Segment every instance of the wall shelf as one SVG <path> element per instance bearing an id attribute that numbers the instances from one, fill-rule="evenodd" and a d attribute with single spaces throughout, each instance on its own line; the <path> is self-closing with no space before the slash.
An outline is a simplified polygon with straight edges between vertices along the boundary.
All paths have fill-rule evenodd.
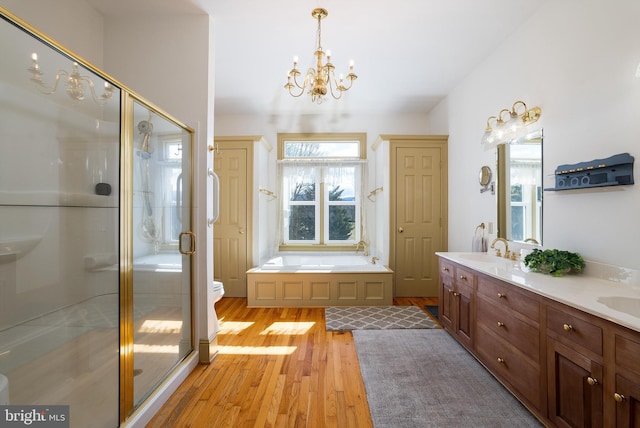
<path id="1" fill-rule="evenodd" d="M 634 185 L 633 170 L 634 158 L 627 153 L 622 153 L 603 159 L 595 159 L 591 161 L 572 164 L 564 164 L 557 167 L 555 171 L 555 187 L 551 188 L 545 188 L 546 191 L 557 191 L 604 187 L 626 185 Z"/>

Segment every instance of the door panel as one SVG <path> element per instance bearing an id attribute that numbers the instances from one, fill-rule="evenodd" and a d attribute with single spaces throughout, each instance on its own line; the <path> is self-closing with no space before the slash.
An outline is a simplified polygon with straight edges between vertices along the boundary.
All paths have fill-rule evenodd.
<path id="1" fill-rule="evenodd" d="M 441 211 L 441 149 L 437 147 L 399 147 L 391 148 L 395 151 L 395 192 L 396 198 L 391 210 L 395 209 L 395 253 L 393 269 L 396 273 L 396 297 L 424 296 L 438 296 L 438 265 L 435 251 L 442 250 Z"/>
<path id="2" fill-rule="evenodd" d="M 248 268 L 248 247 L 247 230 L 249 214 L 248 209 L 248 175 L 249 149 L 245 147 L 225 147 L 224 142 L 217 142 L 219 151 L 215 158 L 214 169 L 220 180 L 220 215 L 214 225 L 214 278 L 224 284 L 225 295 L 229 297 L 246 297 L 246 272 Z"/>

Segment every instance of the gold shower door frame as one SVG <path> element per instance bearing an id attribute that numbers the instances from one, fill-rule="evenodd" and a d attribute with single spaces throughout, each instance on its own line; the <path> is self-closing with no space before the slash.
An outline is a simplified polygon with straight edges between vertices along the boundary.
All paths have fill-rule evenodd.
<path id="1" fill-rule="evenodd" d="M 133 188 L 134 122 L 133 118 L 134 102 L 138 103 L 160 117 L 174 124 L 189 135 L 189 196 L 183 198 L 189 209 L 189 230 L 194 225 L 193 200 L 194 130 L 173 117 L 85 60 L 26 22 L 0 6 L 0 15 L 50 48 L 58 51 L 119 89 L 121 94 L 120 109 L 120 183 L 119 246 L 119 303 L 120 307 L 119 324 L 119 419 L 121 423 L 130 417 L 135 408 L 134 398 L 133 363 L 134 350 L 133 305 L 133 242 L 134 233 L 133 220 Z M 193 326 L 195 325 L 194 310 L 193 276 L 189 283 L 190 338 L 190 351 L 166 373 L 165 378 L 178 368 L 194 351 L 195 336 Z M 179 250 L 184 255 L 193 255 L 196 247 L 195 234 L 190 230 L 181 232 Z M 192 274 L 194 264 L 193 257 L 189 257 L 189 269 Z M 190 240 L 183 251 L 182 246 L 184 236 Z M 154 396 L 152 391 L 145 399 Z"/>

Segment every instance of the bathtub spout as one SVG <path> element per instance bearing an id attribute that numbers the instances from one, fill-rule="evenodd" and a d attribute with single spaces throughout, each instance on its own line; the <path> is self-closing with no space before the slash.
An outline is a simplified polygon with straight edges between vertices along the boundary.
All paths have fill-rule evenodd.
<path id="1" fill-rule="evenodd" d="M 356 250 L 355 248 L 356 253 L 358 252 L 361 247 L 363 250 L 363 254 L 364 256 L 368 256 L 369 254 L 368 249 L 368 245 L 365 241 L 361 240 L 356 245 Z"/>

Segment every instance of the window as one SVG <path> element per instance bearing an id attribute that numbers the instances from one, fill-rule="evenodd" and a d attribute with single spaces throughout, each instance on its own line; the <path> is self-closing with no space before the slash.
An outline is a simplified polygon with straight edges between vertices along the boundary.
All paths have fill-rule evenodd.
<path id="1" fill-rule="evenodd" d="M 164 200 L 159 204 L 163 207 L 162 224 L 162 244 L 173 246 L 178 244 L 179 236 L 182 230 L 181 208 L 179 204 L 182 198 L 182 171 L 183 167 L 182 160 L 182 141 L 180 135 L 173 137 L 161 137 L 159 142 L 162 152 L 159 162 L 161 177 L 161 184 L 160 189 L 164 189 L 159 193 Z"/>
<path id="2" fill-rule="evenodd" d="M 363 224 L 361 216 L 361 201 L 365 156 L 365 134 L 319 134 L 301 136 L 297 134 L 280 134 L 278 147 L 280 180 L 282 197 L 281 216 L 281 246 L 312 246 L 316 249 L 320 246 L 327 248 L 354 245 L 361 239 Z"/>

